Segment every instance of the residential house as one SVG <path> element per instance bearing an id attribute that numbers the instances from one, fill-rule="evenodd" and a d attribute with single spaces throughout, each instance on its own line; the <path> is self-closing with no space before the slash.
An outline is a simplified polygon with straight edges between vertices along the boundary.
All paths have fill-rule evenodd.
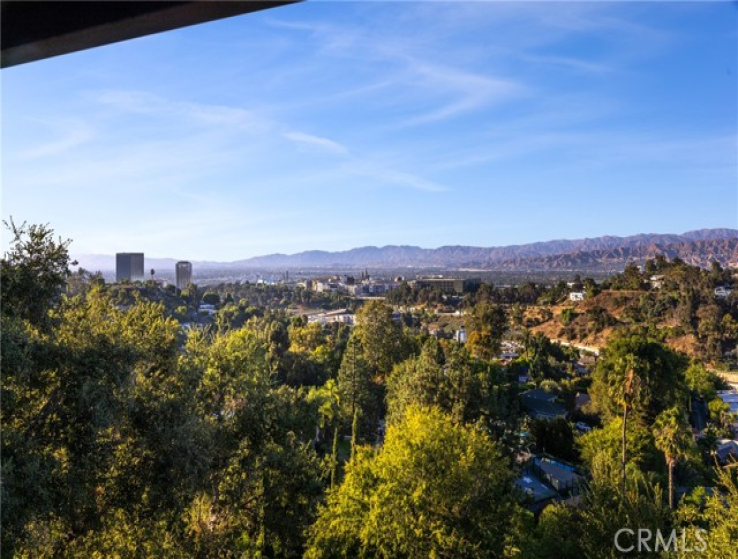
<path id="1" fill-rule="evenodd" d="M 657 290 L 662 288 L 663 286 L 664 280 L 664 276 L 662 275 L 653 275 L 649 278 L 650 284 L 652 289 Z"/>
<path id="2" fill-rule="evenodd" d="M 725 465 L 735 461 L 738 462 L 738 440 L 720 439 L 715 453 L 717 460 L 721 465 Z"/>
<path id="3" fill-rule="evenodd" d="M 526 507 L 535 513 L 539 513 L 549 504 L 559 499 L 556 491 L 540 480 L 535 475 L 524 473 L 515 481 L 515 485 L 524 493 L 527 502 Z"/>
<path id="4" fill-rule="evenodd" d="M 566 409 L 562 406 L 555 402 L 556 396 L 539 389 L 533 389 L 522 394 L 522 404 L 532 419 L 544 419 L 549 420 L 557 418 L 566 418 L 567 414 Z"/>
<path id="5" fill-rule="evenodd" d="M 548 456 L 535 456 L 528 464 L 525 469 L 533 473 L 540 479 L 546 482 L 560 494 L 572 494 L 578 492 L 580 486 L 584 478 L 577 473 L 577 469 L 573 466 L 562 461 L 553 459 Z"/>
<path id="6" fill-rule="evenodd" d="M 200 304 L 198 308 L 198 312 L 203 314 L 207 314 L 212 316 L 216 311 L 216 306 L 212 304 Z"/>
<path id="7" fill-rule="evenodd" d="M 583 479 L 575 467 L 571 465 L 546 455 L 537 455 L 528 459 L 522 469 L 522 474 L 515 482 L 516 486 L 521 489 L 526 496 L 526 507 L 537 514 L 550 503 L 574 497 L 579 494 Z"/>

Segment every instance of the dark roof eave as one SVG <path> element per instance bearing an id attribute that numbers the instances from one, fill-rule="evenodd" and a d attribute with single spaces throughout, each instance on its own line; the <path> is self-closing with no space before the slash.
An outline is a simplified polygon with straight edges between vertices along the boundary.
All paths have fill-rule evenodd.
<path id="1" fill-rule="evenodd" d="M 42 1 L 4 0 L 0 3 L 2 28 L 0 34 L 1 50 L 0 67 L 4 68 L 157 33 L 224 18 L 293 3 L 301 0 L 245 1 L 119 1 Z"/>

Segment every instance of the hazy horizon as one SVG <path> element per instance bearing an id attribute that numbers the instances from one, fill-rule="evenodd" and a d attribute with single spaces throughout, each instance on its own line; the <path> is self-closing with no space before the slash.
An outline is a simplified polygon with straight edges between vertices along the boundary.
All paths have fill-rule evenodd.
<path id="1" fill-rule="evenodd" d="M 72 239 L 72 254 L 109 254 L 134 251 L 224 262 L 277 253 L 293 254 L 309 250 L 339 251 L 364 246 L 509 246 L 551 240 L 633 235 L 653 231 L 680 233 L 701 228 L 735 228 L 738 224 L 738 94 L 736 49 L 738 10 L 730 3 L 526 3 L 480 2 L 439 3 L 305 2 L 120 43 L 2 70 L 2 217 L 49 225 L 62 237 Z"/>
<path id="2" fill-rule="evenodd" d="M 543 244 L 553 242 L 564 242 L 613 237 L 621 237 L 613 235 L 603 235 L 595 237 L 579 239 L 546 239 L 523 244 L 489 246 L 485 247 L 470 245 L 442 245 L 435 247 L 425 247 L 414 245 L 399 245 L 395 244 L 383 245 L 369 245 L 353 247 L 343 250 L 330 251 L 317 248 L 295 253 L 278 253 L 262 254 L 229 260 L 215 260 L 209 259 L 205 260 L 189 258 L 185 255 L 176 256 L 168 255 L 148 255 L 144 250 L 146 268 L 155 265 L 153 261 L 176 261 L 183 260 L 197 263 L 217 265 L 222 264 L 227 265 L 248 260 L 274 256 L 285 256 L 289 257 L 308 252 L 325 253 L 342 253 L 365 249 L 409 248 L 431 251 L 453 246 L 477 248 L 509 248 L 531 244 Z M 82 258 L 90 262 L 96 261 L 98 266 L 104 260 L 109 260 L 109 268 L 101 268 L 108 271 L 115 269 L 115 253 L 83 253 L 74 250 L 72 244 L 70 254 L 72 259 Z M 697 230 L 685 231 L 678 233 L 659 233 L 649 232 L 636 234 L 635 236 L 666 235 L 673 235 L 678 236 L 699 231 L 727 229 L 734 233 L 738 233 L 738 229 L 732 228 L 702 228 Z M 128 252 L 141 252 L 143 251 L 129 250 Z M 81 267 L 85 267 L 84 263 L 80 263 Z"/>

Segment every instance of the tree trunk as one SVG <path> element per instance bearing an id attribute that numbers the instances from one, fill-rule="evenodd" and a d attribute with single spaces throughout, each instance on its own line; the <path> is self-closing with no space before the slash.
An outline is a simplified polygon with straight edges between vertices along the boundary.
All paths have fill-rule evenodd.
<path id="1" fill-rule="evenodd" d="M 626 435 L 627 423 L 628 407 L 626 404 L 624 407 L 623 421 L 622 432 L 622 460 L 621 487 L 622 497 L 625 498 L 626 492 L 626 462 L 627 458 L 626 449 Z"/>
<path id="2" fill-rule="evenodd" d="M 669 506 L 671 510 L 675 510 L 675 501 L 674 478 L 675 460 L 670 459 L 668 463 L 669 489 Z"/>
<path id="3" fill-rule="evenodd" d="M 353 460 L 355 449 L 357 444 L 358 438 L 357 440 L 359 430 L 358 425 L 358 419 L 359 417 L 358 410 L 355 410 L 352 423 L 352 432 L 351 453 L 351 457 Z"/>
<path id="4" fill-rule="evenodd" d="M 336 478 L 338 462 L 338 440 L 339 432 L 338 425 L 334 425 L 334 436 L 332 450 L 332 462 L 331 479 L 331 483 L 330 485 L 333 489 Z"/>

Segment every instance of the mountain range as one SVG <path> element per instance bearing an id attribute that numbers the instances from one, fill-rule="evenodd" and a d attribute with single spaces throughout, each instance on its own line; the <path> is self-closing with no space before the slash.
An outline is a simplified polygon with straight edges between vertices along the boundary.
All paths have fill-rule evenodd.
<path id="1" fill-rule="evenodd" d="M 229 262 L 215 262 L 193 261 L 194 270 L 242 269 L 338 268 L 371 268 L 434 267 L 459 269 L 466 268 L 485 270 L 607 270 L 620 268 L 630 261 L 640 262 L 661 253 L 670 258 L 678 257 L 693 265 L 708 266 L 711 261 L 717 261 L 724 265 L 738 266 L 738 230 L 722 228 L 691 231 L 681 234 L 640 234 L 626 237 L 610 236 L 572 240 L 555 240 L 518 245 L 496 247 L 446 246 L 433 249 L 392 245 L 381 247 L 369 246 L 334 252 L 315 250 L 291 254 L 273 254 Z M 115 258 L 111 255 L 75 255 L 75 259 L 87 270 L 114 270 Z M 146 268 L 173 269 L 176 259 L 166 258 L 146 258 Z"/>

